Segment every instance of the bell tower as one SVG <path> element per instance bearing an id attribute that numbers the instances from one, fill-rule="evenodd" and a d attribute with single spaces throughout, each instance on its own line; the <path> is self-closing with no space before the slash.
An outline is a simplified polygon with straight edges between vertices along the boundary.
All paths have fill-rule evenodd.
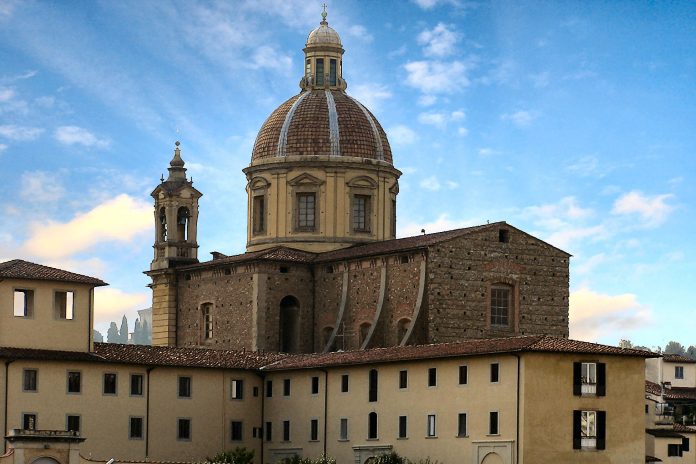
<path id="1" fill-rule="evenodd" d="M 180 265 L 197 263 L 197 236 L 198 200 L 203 194 L 193 187 L 193 181 L 186 178 L 185 164 L 181 157 L 180 142 L 176 141 L 173 157 L 168 168 L 169 174 L 166 180 L 162 177 L 161 182 L 150 195 L 154 198 L 154 212 L 155 230 L 154 255 L 150 268 L 146 273 L 153 280 L 149 286 L 152 290 L 152 344 L 158 346 L 176 346 L 177 278 L 175 268 Z"/>
<path id="2" fill-rule="evenodd" d="M 183 264 L 197 263 L 197 235 L 198 201 L 202 194 L 192 186 L 193 182 L 187 179 L 185 164 L 181 156 L 178 140 L 168 169 L 169 175 L 167 179 L 162 178 L 161 183 L 151 194 L 155 201 L 154 217 L 155 221 L 155 234 L 154 255 L 150 270 L 164 269 Z"/>

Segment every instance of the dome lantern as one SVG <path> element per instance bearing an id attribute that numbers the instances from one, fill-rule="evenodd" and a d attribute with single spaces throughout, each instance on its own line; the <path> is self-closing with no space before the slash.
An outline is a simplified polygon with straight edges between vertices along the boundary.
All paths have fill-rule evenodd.
<path id="1" fill-rule="evenodd" d="M 344 52 L 340 37 L 336 31 L 328 25 L 326 8 L 326 4 L 322 13 L 322 20 L 319 26 L 309 33 L 304 50 L 305 56 L 304 75 L 299 83 L 302 90 L 325 89 L 345 90 L 348 86 L 342 76 L 342 56 Z"/>

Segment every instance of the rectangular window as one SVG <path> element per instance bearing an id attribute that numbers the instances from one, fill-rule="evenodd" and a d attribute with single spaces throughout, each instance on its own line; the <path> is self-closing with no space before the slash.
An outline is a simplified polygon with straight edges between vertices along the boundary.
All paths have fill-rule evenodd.
<path id="1" fill-rule="evenodd" d="M 428 385 L 429 387 L 433 387 L 437 385 L 437 369 L 435 368 L 429 368 L 428 371 Z"/>
<path id="2" fill-rule="evenodd" d="M 675 366 L 675 378 L 678 379 L 684 379 L 684 367 L 682 366 Z"/>
<path id="3" fill-rule="evenodd" d="M 353 218 L 353 231 L 358 232 L 370 232 L 370 224 L 369 220 L 370 212 L 370 195 L 354 195 L 352 208 Z"/>
<path id="4" fill-rule="evenodd" d="M 256 195 L 253 197 L 252 214 L 252 230 L 254 234 L 263 234 L 265 231 L 265 195 Z"/>
<path id="5" fill-rule="evenodd" d="M 23 391 L 28 392 L 37 392 L 38 371 L 35 369 L 24 369 L 23 374 L 23 380 L 22 387 Z"/>
<path id="6" fill-rule="evenodd" d="M 685 437 L 683 437 L 682 440 L 682 450 L 686 452 L 687 452 L 690 450 L 689 443 L 689 438 Z"/>
<path id="7" fill-rule="evenodd" d="M 490 366 L 490 382 L 495 383 L 499 382 L 499 364 L 497 363 L 492 363 Z"/>
<path id="8" fill-rule="evenodd" d="M 129 417 L 129 439 L 143 439 L 143 417 Z"/>
<path id="9" fill-rule="evenodd" d="M 322 58 L 318 58 L 317 60 L 316 58 L 316 84 L 320 86 L 325 84 L 324 83 L 324 61 Z"/>
<path id="10" fill-rule="evenodd" d="M 56 291 L 54 295 L 54 303 L 55 315 L 57 319 L 73 320 L 74 316 L 74 293 L 71 291 Z"/>
<path id="11" fill-rule="evenodd" d="M 69 371 L 67 374 L 67 393 L 81 393 L 81 373 L 78 371 Z"/>
<path id="12" fill-rule="evenodd" d="M 283 420 L 283 441 L 290 441 L 290 422 L 289 420 L 285 420 L 284 422 Z"/>
<path id="13" fill-rule="evenodd" d="M 427 437 L 435 437 L 436 435 L 436 416 L 434 415 L 428 415 L 427 418 Z"/>
<path id="14" fill-rule="evenodd" d="M 130 374 L 130 396 L 143 396 L 143 374 Z"/>
<path id="15" fill-rule="evenodd" d="M 243 399 L 243 379 L 232 379 L 230 385 L 230 399 Z"/>
<path id="16" fill-rule="evenodd" d="M 348 440 L 348 419 L 346 418 L 341 418 L 340 420 L 339 433 L 339 440 Z"/>
<path id="17" fill-rule="evenodd" d="M 402 389 L 406 389 L 408 386 L 408 371 L 406 370 L 401 370 L 399 373 L 399 388 Z"/>
<path id="18" fill-rule="evenodd" d="M 510 288 L 502 287 L 493 287 L 491 290 L 491 325 L 498 326 L 509 326 L 509 319 L 510 301 L 511 293 Z"/>
<path id="19" fill-rule="evenodd" d="M 311 393 L 314 394 L 318 394 L 319 392 L 319 377 L 313 376 L 311 379 Z"/>
<path id="20" fill-rule="evenodd" d="M 29 318 L 33 317 L 33 312 L 34 294 L 33 290 L 23 289 L 14 289 L 14 300 L 13 304 L 14 310 L 14 316 L 19 317 L 24 317 Z"/>
<path id="21" fill-rule="evenodd" d="M 398 431 L 398 438 L 407 438 L 407 416 L 399 416 Z"/>
<path id="22" fill-rule="evenodd" d="M 290 379 L 284 379 L 283 382 L 283 396 L 290 396 L 290 387 L 291 389 Z"/>
<path id="23" fill-rule="evenodd" d="M 590 396 L 606 396 L 606 364 L 594 362 L 573 362 L 573 394 L 577 396 L 589 395 Z"/>
<path id="24" fill-rule="evenodd" d="M 117 374 L 113 373 L 105 373 L 103 377 L 103 394 L 108 395 L 116 395 L 117 391 Z"/>
<path id="25" fill-rule="evenodd" d="M 310 441 L 318 441 L 318 420 L 316 419 L 311 419 L 310 422 Z"/>
<path id="26" fill-rule="evenodd" d="M 341 378 L 341 392 L 345 392 L 344 393 L 349 391 L 349 375 L 347 374 L 343 374 Z"/>
<path id="27" fill-rule="evenodd" d="M 581 380 L 582 384 L 581 393 L 584 395 L 591 395 L 596 394 L 596 386 L 597 382 L 596 373 L 597 367 L 596 363 L 583 362 L 581 365 Z"/>
<path id="28" fill-rule="evenodd" d="M 392 200 L 391 221 L 391 237 L 394 238 L 396 237 L 396 200 Z"/>
<path id="29" fill-rule="evenodd" d="M 369 389 L 368 396 L 369 402 L 376 402 L 378 394 L 378 372 L 375 368 L 369 371 L 368 391 Z"/>
<path id="30" fill-rule="evenodd" d="M 668 457 L 682 457 L 683 455 L 683 450 L 681 445 L 679 444 L 668 444 L 668 450 L 667 448 L 668 453 Z"/>
<path id="31" fill-rule="evenodd" d="M 213 331 L 214 325 L 213 323 L 212 304 L 208 303 L 204 303 L 201 308 L 203 317 L 203 323 L 204 339 L 209 340 L 213 338 Z"/>
<path id="32" fill-rule="evenodd" d="M 192 381 L 191 377 L 187 376 L 179 376 L 178 379 L 178 398 L 191 398 L 191 393 Z"/>
<path id="33" fill-rule="evenodd" d="M 254 386 L 252 389 L 252 393 L 253 397 L 258 397 L 259 395 L 259 388 L 258 386 Z"/>
<path id="34" fill-rule="evenodd" d="M 178 418 L 177 421 L 177 440 L 191 440 L 191 419 L 185 418 Z"/>
<path id="35" fill-rule="evenodd" d="M 467 435 L 467 414 L 465 413 L 459 413 L 458 416 L 458 421 L 457 436 L 460 437 L 466 437 Z"/>
<path id="36" fill-rule="evenodd" d="M 68 431 L 80 433 L 80 416 L 78 415 L 67 415 L 66 418 L 66 430 Z"/>
<path id="37" fill-rule="evenodd" d="M 329 85 L 334 86 L 335 86 L 337 82 L 337 63 L 335 59 L 330 59 Z"/>
<path id="38" fill-rule="evenodd" d="M 273 385 L 272 380 L 267 380 L 266 383 L 266 397 L 271 398 L 273 395 Z"/>
<path id="39" fill-rule="evenodd" d="M 489 435 L 498 435 L 499 433 L 499 415 L 497 411 L 493 411 L 489 413 Z"/>
<path id="40" fill-rule="evenodd" d="M 36 430 L 37 428 L 37 415 L 33 413 L 26 413 L 22 415 L 22 421 L 23 427 L 21 427 L 25 430 Z"/>
<path id="41" fill-rule="evenodd" d="M 314 193 L 297 193 L 297 229 L 301 231 L 313 231 L 315 228 L 315 200 L 316 198 Z"/>
<path id="42" fill-rule="evenodd" d="M 587 411 L 575 410 L 573 413 L 573 449 L 596 449 L 601 450 L 605 449 L 606 425 L 606 411 Z"/>
<path id="43" fill-rule="evenodd" d="M 230 440 L 233 441 L 242 441 L 243 437 L 242 432 L 242 422 L 240 421 L 231 421 L 230 431 Z"/>
<path id="44" fill-rule="evenodd" d="M 272 440 L 272 422 L 266 422 L 265 431 L 265 438 L 267 442 L 273 441 Z"/>
<path id="45" fill-rule="evenodd" d="M 306 76 L 310 76 L 311 74 L 311 61 L 312 60 L 308 59 L 306 61 L 306 69 L 305 73 Z"/>
<path id="46" fill-rule="evenodd" d="M 459 385 L 463 385 L 468 383 L 468 366 L 464 365 L 460 366 L 459 367 Z"/>

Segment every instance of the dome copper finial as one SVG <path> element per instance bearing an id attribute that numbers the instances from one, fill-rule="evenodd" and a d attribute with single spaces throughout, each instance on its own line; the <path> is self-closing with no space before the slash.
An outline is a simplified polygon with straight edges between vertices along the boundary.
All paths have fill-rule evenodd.
<path id="1" fill-rule="evenodd" d="M 323 10 L 321 14 L 322 18 L 322 20 L 320 24 L 325 25 L 329 24 L 328 23 L 326 20 L 328 14 L 327 11 L 327 6 L 325 2 L 322 6 L 323 8 Z"/>

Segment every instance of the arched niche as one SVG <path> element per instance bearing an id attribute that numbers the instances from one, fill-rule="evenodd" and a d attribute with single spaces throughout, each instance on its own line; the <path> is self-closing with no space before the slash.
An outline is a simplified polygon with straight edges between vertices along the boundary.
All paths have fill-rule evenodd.
<path id="1" fill-rule="evenodd" d="M 279 352 L 294 353 L 299 352 L 299 333 L 300 325 L 299 321 L 300 315 L 300 303 L 294 296 L 288 295 L 283 298 L 280 302 L 279 309 Z"/>

